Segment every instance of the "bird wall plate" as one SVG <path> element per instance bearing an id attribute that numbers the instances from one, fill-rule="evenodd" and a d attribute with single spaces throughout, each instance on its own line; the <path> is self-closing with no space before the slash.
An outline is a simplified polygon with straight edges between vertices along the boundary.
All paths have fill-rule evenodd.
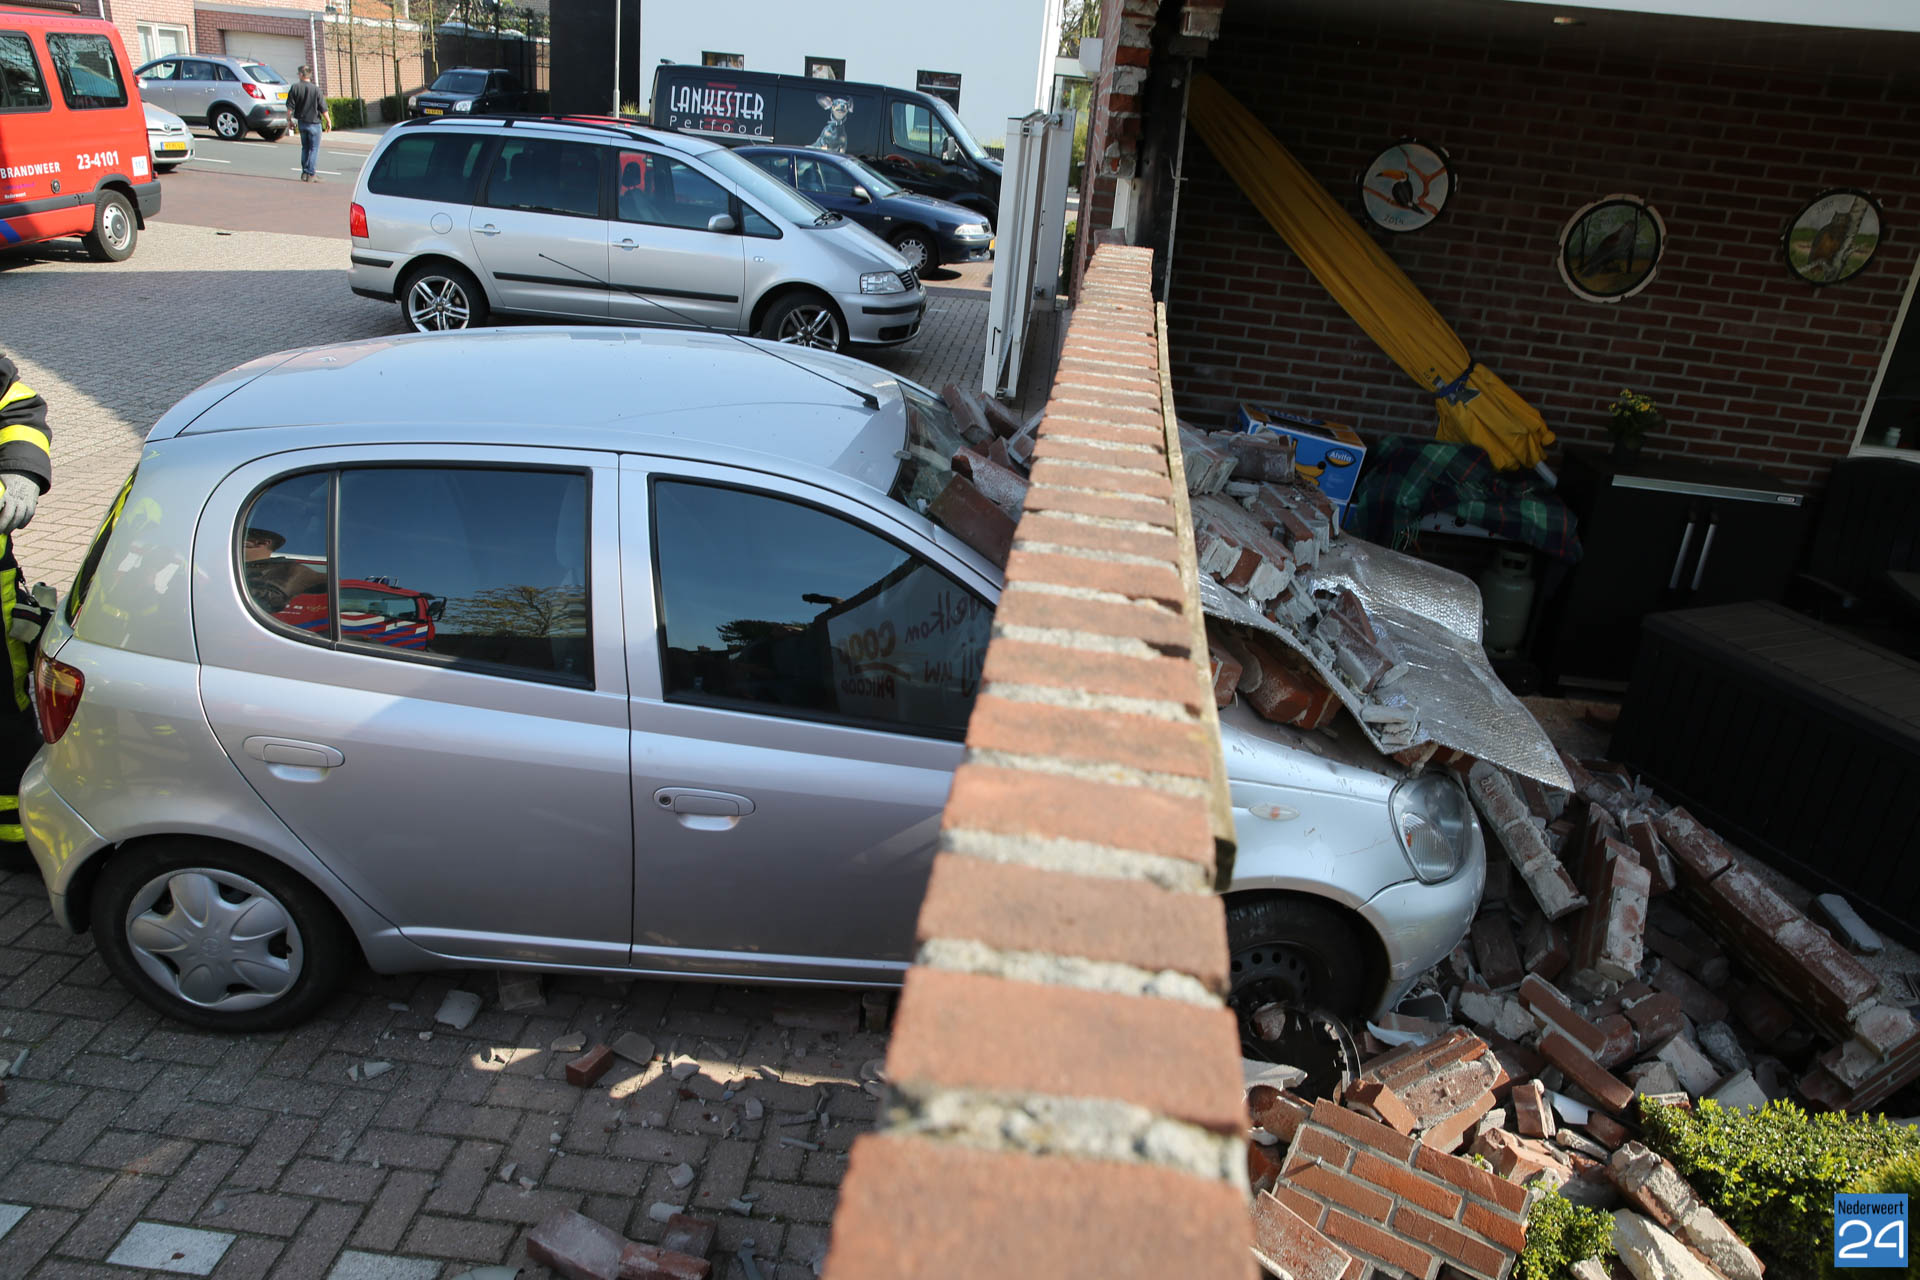
<path id="1" fill-rule="evenodd" d="M 1414 139 L 1405 139 L 1381 151 L 1367 167 L 1359 183 L 1362 205 L 1369 219 L 1387 231 L 1401 233 L 1422 229 L 1439 216 L 1457 186 L 1447 154 L 1436 146 Z"/>
<path id="2" fill-rule="evenodd" d="M 1579 297 L 1598 302 L 1615 302 L 1634 295 L 1652 281 L 1665 248 L 1665 222 L 1654 209 L 1637 196 L 1614 193 L 1577 210 L 1562 229 L 1556 263 L 1564 280 Z"/>
<path id="3" fill-rule="evenodd" d="M 1789 268 L 1802 279 L 1817 286 L 1843 282 L 1862 271 L 1878 250 L 1881 234 L 1881 211 L 1876 201 L 1866 192 L 1849 188 L 1835 188 L 1821 193 L 1806 204 L 1789 224 L 1782 238 L 1782 249 Z"/>

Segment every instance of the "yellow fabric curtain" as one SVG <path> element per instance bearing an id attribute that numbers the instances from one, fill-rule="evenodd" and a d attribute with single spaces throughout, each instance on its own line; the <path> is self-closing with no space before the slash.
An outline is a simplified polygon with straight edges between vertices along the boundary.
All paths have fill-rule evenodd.
<path id="1" fill-rule="evenodd" d="M 1269 131 L 1210 76 L 1197 73 L 1191 85 L 1189 119 L 1197 134 L 1316 278 L 1383 351 L 1436 401 L 1438 438 L 1481 446 L 1499 469 L 1529 468 L 1539 463 L 1554 436 L 1539 413 L 1491 371 L 1475 363 L 1450 326 L 1405 275 Z"/>

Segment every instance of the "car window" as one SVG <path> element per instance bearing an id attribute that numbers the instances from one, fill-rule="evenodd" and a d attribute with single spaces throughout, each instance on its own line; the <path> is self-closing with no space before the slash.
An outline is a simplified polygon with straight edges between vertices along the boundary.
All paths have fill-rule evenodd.
<path id="1" fill-rule="evenodd" d="M 374 194 L 445 202 L 470 203 L 478 164 L 487 144 L 482 135 L 447 132 L 428 135 L 412 135 L 400 138 L 382 152 L 368 177 L 368 190 Z"/>
<path id="2" fill-rule="evenodd" d="M 30 42 L 24 34 L 0 33 L 0 111 L 33 111 L 46 109 L 49 105 L 46 88 Z"/>
<path id="3" fill-rule="evenodd" d="M 345 469 L 290 477 L 264 490 L 249 507 L 239 532 L 242 574 L 253 609 L 276 627 L 366 652 L 416 654 L 502 675 L 590 683 L 587 529 L 588 481 L 580 472 L 407 466 Z M 338 513 L 330 539 L 327 515 L 336 486 Z M 328 602 L 330 591 L 338 596 L 337 617 Z"/>
<path id="4" fill-rule="evenodd" d="M 483 91 L 486 79 L 482 73 L 474 72 L 450 71 L 443 74 L 433 82 L 430 91 L 459 94 L 477 94 Z"/>
<path id="5" fill-rule="evenodd" d="M 46 38 L 49 53 L 67 106 L 74 110 L 124 107 L 128 101 L 126 89 L 110 42 L 106 36 L 93 34 L 49 33 Z"/>
<path id="6" fill-rule="evenodd" d="M 202 81 L 214 79 L 214 74 L 212 64 L 197 60 L 186 60 L 181 63 L 180 79 Z"/>
<path id="7" fill-rule="evenodd" d="M 137 476 L 137 465 L 120 489 L 89 545 L 66 599 L 64 607 L 66 620 L 70 624 L 75 622 L 91 588 L 111 538 L 119 523 Z"/>
<path id="8" fill-rule="evenodd" d="M 243 65 L 243 69 L 247 76 L 258 83 L 275 85 L 288 83 L 272 68 L 264 64 L 252 63 Z"/>
<path id="9" fill-rule="evenodd" d="M 607 149 L 592 144 L 539 138 L 523 138 L 504 142 L 490 170 L 482 203 L 491 207 L 594 217 L 600 216 L 601 164 Z"/>
<path id="10" fill-rule="evenodd" d="M 800 226 L 810 225 L 825 212 L 821 207 L 797 192 L 787 183 L 777 180 L 740 156 L 722 148 L 702 155 L 702 162 L 724 179 L 735 184 L 743 197 Z"/>
<path id="11" fill-rule="evenodd" d="M 991 626 L 991 606 L 929 563 L 850 519 L 774 494 L 664 478 L 652 485 L 654 544 L 665 692 L 668 700 L 734 706 L 766 714 L 846 721 L 868 726 L 957 739 L 965 734 Z"/>
<path id="12" fill-rule="evenodd" d="M 792 180 L 792 163 L 789 157 L 777 154 L 766 154 L 746 157 L 750 162 L 781 182 L 791 184 Z"/>
<path id="13" fill-rule="evenodd" d="M 168 81 L 180 78 L 182 63 L 169 60 L 148 65 L 137 73 L 142 78 L 154 80 Z"/>
<path id="14" fill-rule="evenodd" d="M 833 162 L 809 158 L 796 158 L 796 172 L 798 176 L 798 187 L 803 193 L 851 197 L 855 181 Z"/>
<path id="15" fill-rule="evenodd" d="M 895 149 L 908 151 L 932 157 L 944 157 L 953 146 L 945 128 L 929 109 L 919 104 L 898 100 L 891 103 L 893 145 Z"/>
<path id="16" fill-rule="evenodd" d="M 617 163 L 617 217 L 623 221 L 705 231 L 712 216 L 731 213 L 731 201 L 727 192 L 712 180 L 681 161 L 651 153 L 621 151 Z"/>
<path id="17" fill-rule="evenodd" d="M 223 82 L 238 82 L 239 78 L 233 69 L 224 64 L 210 64 L 214 79 Z"/>

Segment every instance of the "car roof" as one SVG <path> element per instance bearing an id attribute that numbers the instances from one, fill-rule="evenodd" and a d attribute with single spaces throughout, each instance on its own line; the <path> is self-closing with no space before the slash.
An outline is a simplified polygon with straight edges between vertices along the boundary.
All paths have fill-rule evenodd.
<path id="1" fill-rule="evenodd" d="M 701 156 L 728 148 L 700 137 L 633 124 L 607 117 L 504 113 L 479 116 L 418 117 L 402 120 L 389 129 L 383 140 L 404 135 L 403 131 L 419 130 L 536 128 L 565 130 L 591 134 L 610 134 L 638 141 L 651 142 L 686 155 Z"/>
<path id="2" fill-rule="evenodd" d="M 154 424 L 148 442 L 222 432 L 320 426 L 354 428 L 402 423 L 416 438 L 653 453 L 727 461 L 736 454 L 826 470 L 884 491 L 891 483 L 906 430 L 899 378 L 853 359 L 714 333 L 598 327 L 528 327 L 370 339 L 278 353 L 244 364 L 191 392 Z"/>

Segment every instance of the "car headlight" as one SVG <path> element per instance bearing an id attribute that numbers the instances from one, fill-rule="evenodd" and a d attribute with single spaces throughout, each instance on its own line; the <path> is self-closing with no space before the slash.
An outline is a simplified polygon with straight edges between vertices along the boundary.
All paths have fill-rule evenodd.
<path id="1" fill-rule="evenodd" d="M 1401 782 L 1393 791 L 1390 803 L 1391 820 L 1412 869 L 1421 881 L 1436 884 L 1453 876 L 1465 862 L 1475 823 L 1464 790 L 1446 773 L 1434 772 Z"/>
<path id="2" fill-rule="evenodd" d="M 905 286 L 897 273 L 888 271 L 864 273 L 860 278 L 860 291 L 864 294 L 884 294 L 904 292 Z"/>
<path id="3" fill-rule="evenodd" d="M 407 101 L 407 105 L 410 110 L 417 108 L 419 101 L 419 95 L 416 94 L 409 97 Z"/>
<path id="4" fill-rule="evenodd" d="M 472 100 L 458 100 L 452 104 L 452 109 L 456 112 L 470 112 L 472 108 Z"/>
<path id="5" fill-rule="evenodd" d="M 954 228 L 953 234 L 962 237 L 972 237 L 983 236 L 987 234 L 986 226 L 982 223 L 961 224 Z"/>

